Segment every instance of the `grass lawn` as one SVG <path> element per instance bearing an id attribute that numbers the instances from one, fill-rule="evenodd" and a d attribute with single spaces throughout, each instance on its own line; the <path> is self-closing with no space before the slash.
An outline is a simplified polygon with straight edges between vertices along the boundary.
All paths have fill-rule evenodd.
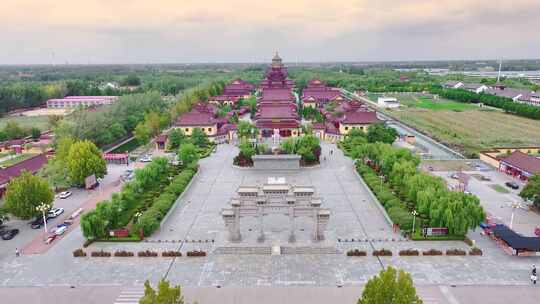
<path id="1" fill-rule="evenodd" d="M 111 153 L 124 153 L 134 151 L 136 148 L 140 146 L 140 144 L 138 140 L 134 138 L 133 139 L 116 148 L 115 150 L 111 151 Z"/>
<path id="2" fill-rule="evenodd" d="M 406 108 L 413 108 L 435 110 L 446 110 L 461 111 L 473 109 L 477 109 L 479 107 L 476 105 L 467 103 L 463 103 L 441 98 L 435 100 L 429 97 L 425 96 L 421 96 L 414 94 L 395 94 L 388 96 L 396 97 L 401 104 L 406 106 Z"/>
<path id="3" fill-rule="evenodd" d="M 18 163 L 22 161 L 30 158 L 36 155 L 37 154 L 20 154 L 8 160 L 7 160 L 0 162 L 0 166 L 7 167 L 11 166 Z"/>
<path id="4" fill-rule="evenodd" d="M 496 184 L 492 184 L 488 186 L 497 192 L 502 193 L 506 194 L 504 193 L 510 193 L 510 191 L 506 188 L 500 185 Z"/>
<path id="5" fill-rule="evenodd" d="M 488 148 L 504 146 L 540 146 L 540 120 L 535 120 L 504 113 L 500 111 L 479 108 L 461 111 L 447 110 L 436 110 L 405 107 L 396 111 L 387 112 L 407 124 L 416 128 L 433 137 L 439 141 L 457 149 L 469 156 Z"/>
<path id="6" fill-rule="evenodd" d="M 23 128 L 27 128 L 36 127 L 40 129 L 42 131 L 46 131 L 48 128 L 48 116 L 35 116 L 31 117 L 23 116 L 19 116 L 15 117 L 4 117 L 0 118 L 0 129 L 3 129 L 5 125 L 6 125 L 8 121 L 15 121 Z"/>

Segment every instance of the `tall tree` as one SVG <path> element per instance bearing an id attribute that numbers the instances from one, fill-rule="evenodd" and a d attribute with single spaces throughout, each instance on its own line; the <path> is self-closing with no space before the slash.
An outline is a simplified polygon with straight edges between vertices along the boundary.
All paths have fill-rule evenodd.
<path id="1" fill-rule="evenodd" d="M 32 175 L 29 171 L 23 171 L 21 175 L 11 181 L 8 185 L 5 197 L 5 204 L 4 206 L 7 211 L 17 217 L 26 220 L 38 215 L 40 212 L 36 210 L 36 207 L 43 203 L 46 204 L 51 204 L 54 198 L 54 194 L 46 180 L 40 177 Z"/>
<path id="2" fill-rule="evenodd" d="M 360 304 L 419 304 L 423 303 L 416 293 L 411 276 L 403 270 L 397 271 L 392 267 L 387 267 L 386 269 L 381 271 L 378 275 L 370 279 L 365 286 L 362 296 L 357 303 Z"/>
<path id="3" fill-rule="evenodd" d="M 168 138 L 168 143 L 169 147 L 167 147 L 171 150 L 175 150 L 179 148 L 184 141 L 185 141 L 186 137 L 184 133 L 181 129 L 177 128 L 175 128 L 169 133 Z"/>
<path id="4" fill-rule="evenodd" d="M 198 160 L 199 156 L 197 148 L 194 144 L 190 143 L 184 143 L 180 148 L 179 153 L 180 161 L 181 159 L 183 165 L 187 165 L 195 162 Z"/>
<path id="5" fill-rule="evenodd" d="M 533 201 L 533 202 L 536 207 L 540 207 L 540 174 L 536 174 L 529 178 L 527 185 L 523 188 L 519 195 L 524 199 L 527 199 Z"/>
<path id="6" fill-rule="evenodd" d="M 91 142 L 86 140 L 74 143 L 70 148 L 67 160 L 70 178 L 73 183 L 79 185 L 84 185 L 85 178 L 94 174 L 97 178 L 102 178 L 107 172 L 107 168 L 105 160 L 104 161 L 101 151 Z"/>
<path id="7" fill-rule="evenodd" d="M 191 139 L 194 144 L 199 147 L 203 148 L 208 146 L 209 144 L 209 142 L 208 137 L 204 131 L 199 128 L 194 128 L 191 135 Z"/>
<path id="8" fill-rule="evenodd" d="M 398 135 L 397 131 L 393 128 L 389 127 L 382 123 L 372 124 L 368 129 L 367 136 L 368 142 L 372 143 L 379 142 L 390 144 L 394 142 Z"/>
<path id="9" fill-rule="evenodd" d="M 140 299 L 139 304 L 184 304 L 184 300 L 181 291 L 181 287 L 179 286 L 172 287 L 168 281 L 163 279 L 158 282 L 157 291 L 153 289 L 148 281 L 145 282 L 145 295 Z"/>

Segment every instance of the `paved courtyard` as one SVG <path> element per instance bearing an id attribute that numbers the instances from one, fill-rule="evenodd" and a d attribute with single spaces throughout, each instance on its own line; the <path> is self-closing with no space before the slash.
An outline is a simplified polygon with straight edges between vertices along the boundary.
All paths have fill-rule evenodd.
<path id="1" fill-rule="evenodd" d="M 225 288 L 242 287 L 277 287 L 358 286 L 363 284 L 385 266 L 396 266 L 411 273 L 416 284 L 420 286 L 441 285 L 494 285 L 527 286 L 531 264 L 540 262 L 538 258 L 519 258 L 506 255 L 490 240 L 476 232 L 469 234 L 485 252 L 484 256 L 446 257 L 397 257 L 398 250 L 413 248 L 423 250 L 432 249 L 469 248 L 462 242 L 416 242 L 406 241 L 392 231 L 382 212 L 354 172 L 352 161 L 344 157 L 334 145 L 323 144 L 323 154 L 326 158 L 319 167 L 286 172 L 262 172 L 232 167 L 232 160 L 238 151 L 232 146 L 221 144 L 213 155 L 201 161 L 201 168 L 192 185 L 180 199 L 160 231 L 156 232 L 148 241 L 139 243 L 100 243 L 91 245 L 86 251 L 102 249 L 112 251 L 125 249 L 136 252 L 144 249 L 163 250 L 186 250 L 202 249 L 211 253 L 205 258 L 72 258 L 72 250 L 82 247 L 83 239 L 80 229 L 75 230 L 44 254 L 19 257 L 5 256 L 0 260 L 0 286 L 10 287 L 57 286 L 140 286 L 147 278 L 154 282 L 165 276 L 173 282 L 188 287 L 206 287 L 219 285 Z M 257 185 L 266 182 L 268 177 L 285 177 L 287 182 L 298 185 L 312 185 L 323 200 L 323 207 L 333 210 L 324 243 L 313 243 L 310 238 L 311 228 L 309 218 L 297 222 L 298 242 L 290 244 L 280 236 L 289 228 L 286 217 L 274 216 L 265 218 L 265 230 L 272 244 L 284 247 L 307 246 L 334 246 L 340 253 L 328 253 L 284 254 L 277 256 L 266 254 L 239 255 L 235 254 L 212 254 L 223 238 L 224 225 L 220 213 L 240 185 Z M 257 225 L 256 219 L 242 219 L 241 228 L 247 244 L 254 246 L 268 246 L 256 243 Z M 356 248 L 370 253 L 374 249 L 386 248 L 394 252 L 394 257 L 346 257 L 344 251 Z"/>

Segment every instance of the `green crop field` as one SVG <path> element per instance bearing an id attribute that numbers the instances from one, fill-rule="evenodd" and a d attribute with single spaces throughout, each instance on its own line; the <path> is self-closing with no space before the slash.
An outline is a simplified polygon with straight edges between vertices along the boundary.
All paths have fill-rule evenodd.
<path id="1" fill-rule="evenodd" d="M 22 128 L 29 128 L 36 127 L 43 131 L 48 130 L 48 116 L 18 116 L 14 117 L 0 117 L 0 129 L 4 128 L 8 121 L 14 121 L 18 123 Z"/>
<path id="2" fill-rule="evenodd" d="M 388 111 L 386 112 L 407 124 L 420 130 L 441 142 L 457 149 L 472 157 L 481 150 L 501 146 L 540 146 L 540 120 L 535 120 L 504 113 L 496 110 L 480 109 L 478 108 L 458 111 L 445 109 L 433 109 L 404 107 L 399 110 Z"/>
<path id="3" fill-rule="evenodd" d="M 431 98 L 431 97 L 414 94 L 395 94 L 391 95 L 385 95 L 391 97 L 396 97 L 401 104 L 406 108 L 414 108 L 436 110 L 446 110 L 461 111 L 473 109 L 477 109 L 479 107 L 473 104 L 463 103 L 441 98 L 435 99 Z"/>

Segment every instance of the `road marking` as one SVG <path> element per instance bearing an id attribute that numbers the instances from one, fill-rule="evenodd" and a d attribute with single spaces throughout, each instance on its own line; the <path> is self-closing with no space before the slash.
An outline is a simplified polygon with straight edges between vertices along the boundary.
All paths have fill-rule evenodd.
<path id="1" fill-rule="evenodd" d="M 132 287 L 128 287 L 120 292 L 120 293 L 114 302 L 114 304 L 138 304 L 140 299 L 144 296 L 144 291 L 143 286 L 139 286 L 139 287 L 134 286 Z"/>
<path id="2" fill-rule="evenodd" d="M 449 286 L 439 286 L 439 288 L 442 293 L 445 297 L 447 301 L 451 304 L 460 304 L 458 300 L 454 297 L 448 287 Z"/>

